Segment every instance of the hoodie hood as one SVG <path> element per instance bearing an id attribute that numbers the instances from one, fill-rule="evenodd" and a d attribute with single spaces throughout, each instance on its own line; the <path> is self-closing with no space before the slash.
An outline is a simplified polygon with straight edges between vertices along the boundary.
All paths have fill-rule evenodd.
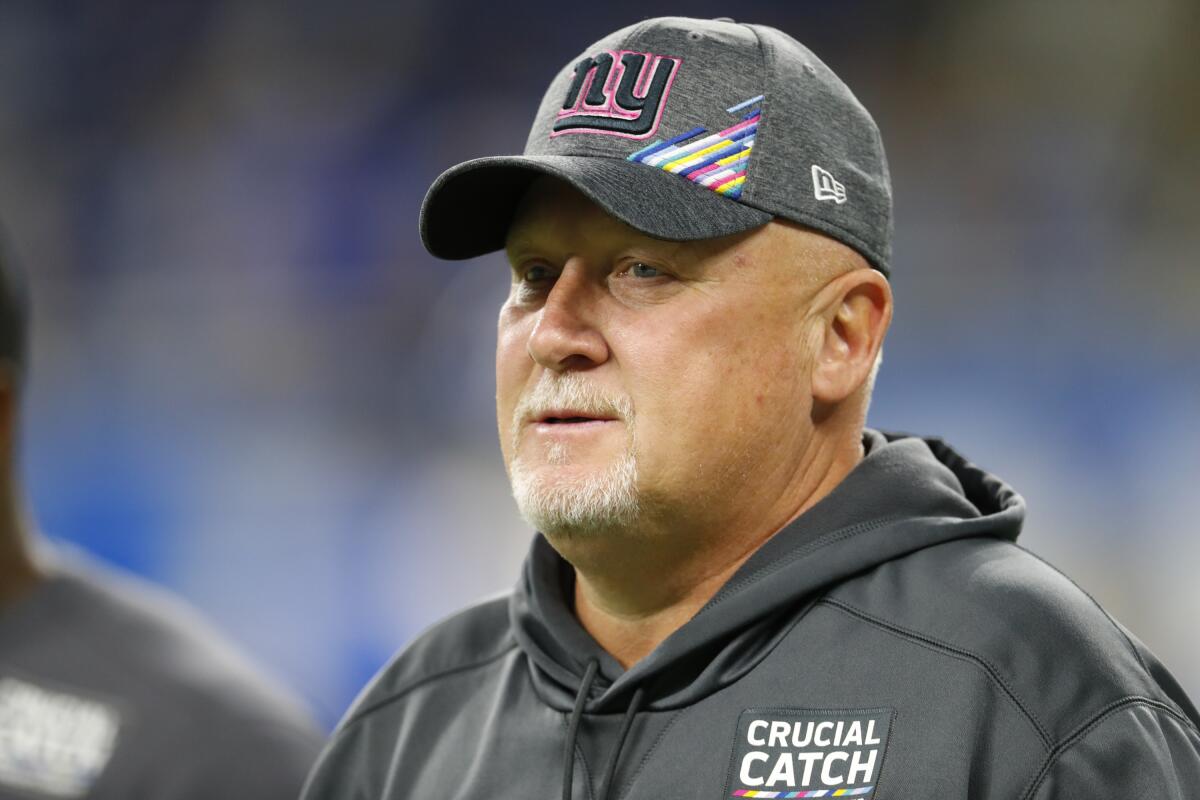
<path id="1" fill-rule="evenodd" d="M 571 711 L 579 698 L 589 713 L 613 713 L 627 710 L 635 691 L 644 709 L 663 710 L 689 705 L 738 679 L 765 657 L 801 615 L 796 611 L 817 601 L 826 589 L 856 574 L 930 546 L 957 539 L 980 537 L 1016 540 L 1024 518 L 1024 501 L 1010 486 L 965 460 L 940 440 L 864 431 L 865 457 L 832 492 L 761 546 L 704 607 L 644 659 L 625 671 L 582 627 L 573 614 L 574 572 L 541 535 L 536 536 L 510 604 L 510 616 L 519 646 L 527 654 L 535 690 L 545 703 L 558 711 Z"/>

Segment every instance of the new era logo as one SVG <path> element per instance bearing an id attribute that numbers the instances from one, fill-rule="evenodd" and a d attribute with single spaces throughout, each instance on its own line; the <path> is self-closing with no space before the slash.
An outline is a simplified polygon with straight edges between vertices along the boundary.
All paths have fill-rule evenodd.
<path id="1" fill-rule="evenodd" d="M 847 197 L 844 185 L 835 179 L 829 172 L 814 164 L 812 168 L 812 177 L 814 189 L 814 194 L 817 200 L 832 200 L 838 204 L 846 203 Z"/>

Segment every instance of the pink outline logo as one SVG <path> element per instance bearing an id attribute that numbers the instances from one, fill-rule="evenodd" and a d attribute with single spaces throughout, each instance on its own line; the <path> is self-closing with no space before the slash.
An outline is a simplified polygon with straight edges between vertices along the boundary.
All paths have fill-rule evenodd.
<path id="1" fill-rule="evenodd" d="M 574 75 L 562 108 L 557 114 L 550 137 L 574 133 L 588 133 L 619 136 L 632 139 L 647 139 L 657 131 L 669 92 L 682 62 L 680 58 L 627 50 L 619 51 L 607 50 L 576 63 Z"/>

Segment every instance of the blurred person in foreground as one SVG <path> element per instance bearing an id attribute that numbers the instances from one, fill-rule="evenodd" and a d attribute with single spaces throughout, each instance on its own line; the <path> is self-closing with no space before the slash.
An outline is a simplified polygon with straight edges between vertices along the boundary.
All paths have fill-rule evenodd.
<path id="1" fill-rule="evenodd" d="M 8 254 L 0 249 L 0 798 L 86 798 L 90 800 L 209 800 L 230 798 L 293 800 L 323 739 L 300 705 L 261 675 L 191 610 L 165 592 L 39 539 L 26 517 L 16 464 L 20 396 L 26 368 L 29 305 L 22 276 Z"/>
<path id="2" fill-rule="evenodd" d="M 538 532 L 515 590 L 434 626 L 382 671 L 342 721 L 308 782 L 306 799 L 474 797 L 651 798 L 794 797 L 966 798 L 1195 797 L 1200 793 L 1200 736 L 1196 709 L 1154 656 L 1068 579 L 1015 543 L 1025 513 L 1021 496 L 941 442 L 864 428 L 872 385 L 893 309 L 890 285 L 891 190 L 881 139 L 872 118 L 831 70 L 795 40 L 769 27 L 669 17 L 633 25 L 592 44 L 559 72 L 543 98 L 523 156 L 477 159 L 444 172 L 427 194 L 420 221 L 424 244 L 436 256 L 458 260 L 505 248 L 513 282 L 498 325 L 497 404 L 501 447 L 519 510 Z"/>

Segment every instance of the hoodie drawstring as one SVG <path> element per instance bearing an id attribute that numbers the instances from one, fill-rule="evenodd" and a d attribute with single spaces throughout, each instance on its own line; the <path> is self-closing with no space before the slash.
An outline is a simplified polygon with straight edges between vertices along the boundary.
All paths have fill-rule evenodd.
<path id="1" fill-rule="evenodd" d="M 574 768 L 574 751 L 577 739 L 578 729 L 584 706 L 599 667 L 599 660 L 593 659 L 589 661 L 577 695 L 570 719 L 564 753 L 564 773 L 562 793 L 562 800 L 571 800 Z"/>
<path id="2" fill-rule="evenodd" d="M 644 693 L 642 687 L 639 687 L 632 697 L 623 720 L 616 744 L 609 759 L 601 782 L 598 796 L 600 800 L 607 800 L 622 748 L 635 716 L 640 708 Z"/>
<path id="3" fill-rule="evenodd" d="M 569 722 L 563 758 L 564 767 L 562 793 L 562 800 L 571 800 L 573 785 L 575 754 L 579 725 L 585 704 L 599 667 L 598 660 L 594 659 L 589 661 L 578 692 Z M 599 800 L 607 800 L 623 746 L 636 715 L 640 709 L 645 693 L 640 686 L 634 693 L 624 716 L 615 746 L 609 758 L 602 778 L 598 795 Z"/>

